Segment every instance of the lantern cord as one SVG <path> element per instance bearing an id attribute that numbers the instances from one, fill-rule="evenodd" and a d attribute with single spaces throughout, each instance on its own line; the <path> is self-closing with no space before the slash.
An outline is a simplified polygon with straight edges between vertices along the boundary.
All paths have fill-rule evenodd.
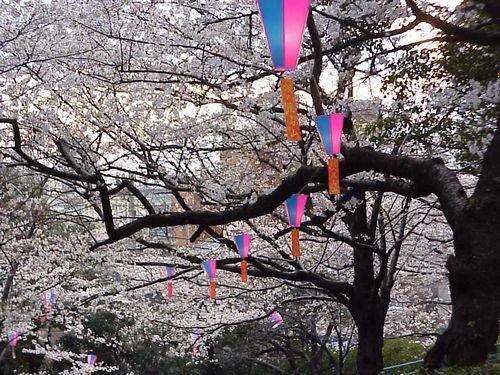
<path id="1" fill-rule="evenodd" d="M 210 297 L 211 299 L 215 299 L 216 297 L 216 285 L 215 280 L 210 280 Z"/>
<path id="2" fill-rule="evenodd" d="M 241 281 L 244 283 L 246 283 L 248 278 L 247 263 L 246 259 L 241 261 L 240 269 L 241 269 L 240 273 L 241 277 Z"/>
<path id="3" fill-rule="evenodd" d="M 292 256 L 297 257 L 301 256 L 300 255 L 299 233 L 299 229 L 297 228 L 292 228 L 291 232 L 292 240 Z"/>
<path id="4" fill-rule="evenodd" d="M 340 193 L 340 186 L 339 167 L 339 163 L 338 158 L 334 157 L 328 159 L 328 190 L 330 195 L 339 195 Z"/>

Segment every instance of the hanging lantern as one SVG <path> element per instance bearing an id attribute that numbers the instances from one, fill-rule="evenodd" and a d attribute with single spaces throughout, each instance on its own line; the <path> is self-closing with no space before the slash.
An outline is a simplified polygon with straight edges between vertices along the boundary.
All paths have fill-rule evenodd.
<path id="1" fill-rule="evenodd" d="M 248 278 L 247 263 L 246 259 L 249 254 L 250 245 L 251 241 L 251 234 L 242 234 L 234 236 L 234 240 L 240 256 L 242 259 L 240 266 L 240 276 L 242 282 L 246 282 Z"/>
<path id="2" fill-rule="evenodd" d="M 267 42 L 270 52 L 274 70 L 280 72 L 292 70 L 296 69 L 301 45 L 310 5 L 310 0 L 257 0 L 257 4 L 266 35 Z"/>
<path id="3" fill-rule="evenodd" d="M 15 359 L 16 359 L 15 350 L 19 336 L 19 332 L 17 331 L 9 331 L 7 335 L 8 339 L 8 343 L 7 345 L 11 347 L 12 353 L 12 358 Z"/>
<path id="4" fill-rule="evenodd" d="M 57 293 L 55 291 L 52 291 L 44 293 L 43 298 L 43 302 L 45 306 L 46 307 L 48 308 L 56 302 L 57 297 Z"/>
<path id="5" fill-rule="evenodd" d="M 92 367 L 94 366 L 97 360 L 97 356 L 94 354 L 90 354 L 88 355 L 87 356 L 87 364 L 88 364 Z M 93 373 L 91 372 L 93 371 L 89 371 L 89 374 Z"/>
<path id="6" fill-rule="evenodd" d="M 195 330 L 190 333 L 191 338 L 192 352 L 193 356 L 197 356 L 199 354 L 199 350 L 200 346 L 201 335 L 200 331 L 196 330 Z"/>
<path id="7" fill-rule="evenodd" d="M 175 267 L 171 266 L 168 266 L 164 268 L 164 273 L 167 278 L 168 278 L 167 283 L 167 295 L 170 299 L 173 295 L 173 288 L 172 279 L 175 275 Z"/>
<path id="8" fill-rule="evenodd" d="M 307 195 L 303 194 L 294 194 L 287 199 L 285 203 L 289 224 L 292 228 L 291 232 L 292 240 L 292 255 L 296 257 L 300 256 L 299 233 L 298 227 L 300 227 L 302 221 L 302 217 L 304 212 L 307 201 Z"/>
<path id="9" fill-rule="evenodd" d="M 45 292 L 42 297 L 43 306 L 42 309 L 42 313 L 40 316 L 40 320 L 42 323 L 46 321 L 47 317 L 48 314 L 52 305 L 55 304 L 57 298 L 57 294 L 54 290 L 49 292 Z"/>
<path id="10" fill-rule="evenodd" d="M 216 260 L 214 259 L 210 259 L 208 260 L 204 260 L 202 263 L 202 268 L 205 272 L 209 281 L 210 285 L 210 298 L 215 299 L 216 297 L 216 286 L 215 281 L 217 268 L 216 267 Z"/>
<path id="11" fill-rule="evenodd" d="M 274 324 L 272 327 L 272 328 L 276 328 L 282 324 L 283 324 L 283 319 L 280 313 L 278 312 L 273 312 L 271 315 L 271 319 Z"/>
<path id="12" fill-rule="evenodd" d="M 341 141 L 344 119 L 344 113 L 336 113 L 322 116 L 317 116 L 315 120 L 320 136 L 323 145 L 326 153 L 329 156 L 328 161 L 328 190 L 330 195 L 336 195 L 340 194 L 340 188 L 339 165 L 338 156 L 340 153 Z"/>
<path id="13" fill-rule="evenodd" d="M 294 83 L 292 79 L 285 78 L 281 78 L 280 82 L 282 98 L 282 102 L 284 113 L 284 117 L 287 134 L 288 139 L 292 141 L 300 141 L 302 140 L 300 127 L 298 115 L 297 106 L 295 98 L 295 92 Z"/>

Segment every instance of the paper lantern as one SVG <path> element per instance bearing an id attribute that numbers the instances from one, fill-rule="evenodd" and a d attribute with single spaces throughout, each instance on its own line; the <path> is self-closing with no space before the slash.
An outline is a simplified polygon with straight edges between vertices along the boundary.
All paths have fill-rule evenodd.
<path id="1" fill-rule="evenodd" d="M 94 366 L 97 360 L 97 356 L 94 354 L 91 354 L 87 355 L 87 363 L 92 366 Z"/>
<path id="2" fill-rule="evenodd" d="M 168 266 L 164 268 L 164 273 L 167 278 L 169 278 L 169 280 L 167 280 L 167 295 L 170 299 L 173 295 L 173 284 L 171 279 L 175 276 L 175 267 L 171 266 Z"/>
<path id="3" fill-rule="evenodd" d="M 8 345 L 12 347 L 15 347 L 17 344 L 18 339 L 19 335 L 18 331 L 11 331 L 9 332 L 8 333 Z"/>
<path id="4" fill-rule="evenodd" d="M 234 241 L 238 250 L 239 254 L 242 259 L 240 266 L 240 276 L 242 282 L 246 282 L 248 278 L 247 263 L 246 259 L 249 254 L 250 245 L 251 241 L 251 234 L 242 234 L 234 236 Z"/>
<path id="5" fill-rule="evenodd" d="M 190 337 L 191 335 L 191 340 L 192 350 L 193 356 L 197 356 L 199 352 L 201 333 L 197 330 L 195 330 L 191 332 Z"/>
<path id="6" fill-rule="evenodd" d="M 273 312 L 271 315 L 271 319 L 273 323 L 275 323 L 272 327 L 272 328 L 276 328 L 282 324 L 283 324 L 283 319 L 280 313 L 278 312 Z"/>
<path id="7" fill-rule="evenodd" d="M 302 221 L 302 217 L 304 212 L 307 201 L 307 195 L 303 194 L 294 194 L 287 199 L 285 203 L 286 210 L 288 218 L 289 224 L 292 228 L 291 232 L 292 238 L 292 255 L 296 257 L 300 256 L 299 233 L 298 227 L 300 227 Z"/>
<path id="8" fill-rule="evenodd" d="M 210 259 L 208 260 L 204 260 L 202 263 L 202 268 L 205 272 L 210 284 L 210 298 L 215 299 L 216 297 L 216 286 L 215 281 L 217 268 L 216 267 L 216 260 L 214 259 Z"/>
<path id="9" fill-rule="evenodd" d="M 264 28 L 267 42 L 270 52 L 274 70 L 280 72 L 296 69 L 301 45 L 310 5 L 310 0 L 257 0 L 259 12 Z"/>
<path id="10" fill-rule="evenodd" d="M 295 92 L 294 83 L 292 79 L 285 78 L 281 78 L 280 83 L 282 98 L 282 102 L 284 113 L 284 119 L 287 132 L 287 136 L 289 140 L 294 141 L 300 141 L 302 140 L 298 114 L 297 106 L 295 98 Z"/>
<path id="11" fill-rule="evenodd" d="M 88 364 L 93 367 L 95 364 L 97 360 L 97 356 L 93 354 L 89 354 L 88 356 L 87 354 L 87 364 Z M 89 375 L 93 372 L 91 371 L 89 371 Z"/>
<path id="12" fill-rule="evenodd" d="M 46 292 L 42 295 L 42 299 L 43 303 L 42 312 L 40 316 L 40 320 L 42 323 L 46 321 L 49 312 L 52 305 L 56 303 L 57 297 L 57 293 L 54 291 L 49 291 L 51 292 Z"/>
<path id="13" fill-rule="evenodd" d="M 19 335 L 19 332 L 17 331 L 11 331 L 7 333 L 8 341 L 7 345 L 11 347 L 12 354 L 12 358 L 15 359 L 16 359 L 15 351 L 15 347 L 16 347 Z"/>
<path id="14" fill-rule="evenodd" d="M 316 125 L 318 129 L 323 146 L 327 155 L 329 156 L 328 161 L 328 186 L 329 194 L 334 195 L 340 194 L 340 185 L 338 154 L 340 154 L 341 141 L 344 119 L 344 114 L 342 113 L 329 114 L 331 115 L 317 116 L 315 119 Z"/>

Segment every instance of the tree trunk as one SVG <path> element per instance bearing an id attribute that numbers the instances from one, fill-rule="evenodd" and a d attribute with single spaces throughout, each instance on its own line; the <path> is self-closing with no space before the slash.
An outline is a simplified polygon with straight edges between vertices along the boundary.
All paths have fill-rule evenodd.
<path id="1" fill-rule="evenodd" d="M 357 367 L 357 375 L 377 375 L 383 368 L 383 358 L 382 354 L 383 342 L 384 318 L 377 303 L 366 303 L 358 307 L 357 312 L 353 314 L 354 319 L 358 330 Z"/>
<path id="2" fill-rule="evenodd" d="M 453 310 L 449 326 L 426 356 L 424 366 L 431 369 L 439 367 L 444 363 L 451 365 L 471 365 L 484 361 L 493 349 L 498 336 L 498 321 L 500 310 L 500 149 L 500 119 L 498 119 L 496 132 L 484 158 L 481 174 L 474 193 L 468 201 L 458 224 L 454 229 L 454 239 L 455 255 L 450 257 L 447 262 Z"/>
<path id="3" fill-rule="evenodd" d="M 472 199 L 469 207 L 460 227 L 455 230 L 455 255 L 448 259 L 447 266 L 449 273 L 450 288 L 453 310 L 449 326 L 425 358 L 425 366 L 430 369 L 439 368 L 442 364 L 453 365 L 468 365 L 480 363 L 486 359 L 488 354 L 493 350 L 498 336 L 498 320 L 500 309 L 500 195 L 494 202 L 489 199 Z"/>

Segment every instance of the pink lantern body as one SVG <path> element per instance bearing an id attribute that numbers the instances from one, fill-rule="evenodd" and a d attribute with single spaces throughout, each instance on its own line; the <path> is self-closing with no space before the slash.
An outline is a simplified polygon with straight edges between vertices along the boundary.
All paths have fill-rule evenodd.
<path id="1" fill-rule="evenodd" d="M 279 326 L 283 323 L 283 319 L 280 313 L 278 312 L 273 312 L 271 315 L 271 319 L 275 324 L 271 327 L 274 328 L 275 328 Z"/>
<path id="2" fill-rule="evenodd" d="M 167 266 L 163 269 L 166 277 L 171 278 L 175 276 L 175 267 L 171 266 Z"/>
<path id="3" fill-rule="evenodd" d="M 44 305 L 48 308 L 49 307 L 55 303 L 57 298 L 57 295 L 55 291 L 52 291 L 44 293 L 43 297 L 43 301 Z"/>
<path id="4" fill-rule="evenodd" d="M 242 235 L 238 235 L 234 236 L 234 240 L 238 250 L 240 257 L 243 259 L 247 258 L 249 254 L 250 245 L 251 241 L 251 234 L 240 234 Z"/>
<path id="5" fill-rule="evenodd" d="M 18 331 L 12 331 L 8 333 L 8 345 L 12 347 L 15 347 L 17 344 L 18 339 L 19 335 Z"/>
<path id="6" fill-rule="evenodd" d="M 92 366 L 94 366 L 96 362 L 97 358 L 98 357 L 94 354 L 90 354 L 88 355 L 87 356 L 87 363 Z"/>
<path id="7" fill-rule="evenodd" d="M 302 217 L 304 212 L 307 201 L 307 194 L 294 194 L 287 199 L 285 203 L 286 207 L 287 217 L 288 215 L 289 225 L 292 227 L 300 227 L 302 221 Z"/>
<path id="8" fill-rule="evenodd" d="M 331 156 L 340 154 L 341 145 L 342 129 L 343 131 L 344 113 L 336 113 L 328 115 L 321 116 L 317 116 L 315 120 L 325 152 L 327 155 Z"/>
<path id="9" fill-rule="evenodd" d="M 301 45 L 310 5 L 310 0 L 257 0 L 259 12 L 265 30 L 267 43 L 270 51 L 274 70 L 279 72 L 296 69 Z"/>
<path id="10" fill-rule="evenodd" d="M 202 268 L 205 272 L 209 280 L 214 280 L 216 277 L 217 268 L 216 267 L 216 260 L 214 259 L 210 259 L 208 260 L 204 260 L 202 264 Z"/>

